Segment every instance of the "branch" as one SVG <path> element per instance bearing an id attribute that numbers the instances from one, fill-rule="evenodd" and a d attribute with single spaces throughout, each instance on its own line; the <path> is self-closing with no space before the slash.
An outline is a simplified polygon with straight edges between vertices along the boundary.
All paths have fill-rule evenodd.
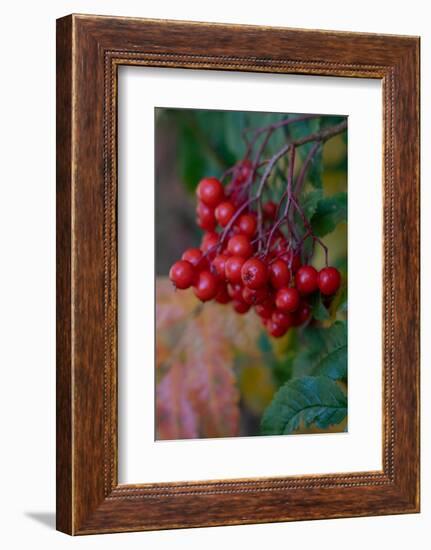
<path id="1" fill-rule="evenodd" d="M 343 132 L 347 127 L 347 120 L 337 125 L 311 134 L 290 142 L 282 148 L 272 157 L 267 161 L 265 170 L 262 176 L 257 193 L 258 197 L 260 197 L 264 186 L 274 166 L 278 161 L 281 158 L 288 152 L 291 147 L 298 147 L 310 142 L 317 141 L 318 143 L 322 143 Z"/>
<path id="2" fill-rule="evenodd" d="M 300 146 L 313 141 L 324 142 L 332 137 L 341 133 L 347 129 L 347 120 L 332 127 L 316 132 L 304 137 L 290 143 L 295 146 Z"/>
<path id="3" fill-rule="evenodd" d="M 273 237 L 276 231 L 284 222 L 288 220 L 289 209 L 291 203 L 293 183 L 294 166 L 295 156 L 295 147 L 291 147 L 290 151 L 289 160 L 289 170 L 288 174 L 287 187 L 286 191 L 284 195 L 288 195 L 287 196 L 286 204 L 282 215 L 273 226 L 268 238 L 265 250 L 265 256 L 269 253 Z M 283 197 L 280 199 L 283 200 Z"/>
<path id="4" fill-rule="evenodd" d="M 301 168 L 301 171 L 297 179 L 295 190 L 295 196 L 299 196 L 302 187 L 305 179 L 306 174 L 310 164 L 321 145 L 321 141 L 317 141 L 315 145 L 311 148 Z"/>
<path id="5" fill-rule="evenodd" d="M 307 120 L 321 117 L 321 115 L 316 115 L 309 114 L 305 115 L 301 115 L 294 118 L 286 119 L 280 121 L 269 125 L 265 127 L 262 127 L 254 131 L 254 135 L 252 140 L 253 142 L 263 133 L 276 130 L 282 127 L 284 127 L 294 123 L 302 122 Z M 245 134 L 253 129 L 249 128 L 244 130 L 244 134 Z"/>

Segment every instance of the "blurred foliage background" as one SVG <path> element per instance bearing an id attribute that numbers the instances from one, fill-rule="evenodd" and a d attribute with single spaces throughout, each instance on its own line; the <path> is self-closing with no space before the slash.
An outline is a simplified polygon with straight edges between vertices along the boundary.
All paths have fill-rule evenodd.
<path id="1" fill-rule="evenodd" d="M 202 234 L 195 220 L 195 189 L 201 178 L 208 176 L 220 177 L 224 171 L 244 157 L 246 146 L 242 136 L 244 129 L 261 127 L 299 114 L 266 113 L 155 108 L 156 259 L 156 317 L 157 325 L 156 348 L 156 439 L 245 436 L 280 433 L 312 433 L 346 430 L 347 423 L 347 131 L 325 142 L 309 171 L 304 189 L 304 200 L 312 204 L 313 224 L 329 249 L 330 264 L 339 268 L 343 276 L 343 285 L 330 306 L 320 312 L 320 322 L 300 329 L 292 329 L 280 340 L 269 338 L 252 310 L 242 317 L 226 307 L 213 302 L 201 305 L 190 291 L 175 292 L 167 277 L 170 267 L 186 248 L 199 246 Z M 268 144 L 266 158 L 278 151 L 287 141 L 339 123 L 345 117 L 326 115 L 275 131 Z M 299 172 L 310 144 L 298 149 L 295 173 Z M 316 247 L 312 263 L 317 268 L 322 267 L 324 259 L 320 247 Z M 282 183 L 275 174 L 270 184 L 273 193 L 282 192 Z"/>

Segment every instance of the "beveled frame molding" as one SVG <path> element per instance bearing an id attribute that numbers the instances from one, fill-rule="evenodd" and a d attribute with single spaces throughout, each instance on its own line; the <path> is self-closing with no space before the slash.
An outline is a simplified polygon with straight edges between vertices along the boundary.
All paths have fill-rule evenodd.
<path id="1" fill-rule="evenodd" d="M 57 529 L 73 535 L 108 532 L 419 512 L 419 39 L 415 37 L 300 30 L 278 28 L 74 15 L 57 20 Z M 383 190 L 384 194 L 383 339 L 383 470 L 372 472 L 196 482 L 119 485 L 117 473 L 117 202 L 117 70 L 119 65 L 129 65 L 333 76 L 381 79 L 383 83 L 384 125 Z"/>

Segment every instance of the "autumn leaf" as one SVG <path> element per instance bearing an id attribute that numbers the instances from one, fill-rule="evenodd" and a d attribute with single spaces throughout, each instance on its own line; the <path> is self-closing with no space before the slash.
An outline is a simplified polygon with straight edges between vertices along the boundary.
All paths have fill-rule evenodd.
<path id="1" fill-rule="evenodd" d="M 224 337 L 223 314 L 225 308 L 215 306 L 215 308 L 207 307 L 203 308 L 201 314 L 187 324 L 184 342 L 184 353 L 185 361 L 188 371 L 187 376 L 190 400 L 198 415 L 200 432 L 203 437 L 224 437 L 238 435 L 239 423 L 239 412 L 238 407 L 239 395 L 233 370 L 234 355 L 232 347 L 228 339 Z M 214 309 L 219 311 L 214 315 Z"/>
<path id="2" fill-rule="evenodd" d="M 185 318 L 196 308 L 197 304 L 196 300 L 191 290 L 183 291 L 176 291 L 170 282 L 167 278 L 157 278 L 156 283 L 156 329 L 162 328 L 165 329 L 171 325 Z"/>
<path id="3" fill-rule="evenodd" d="M 202 437 L 228 437 L 239 435 L 239 394 L 234 368 L 236 357 L 243 355 L 256 359 L 262 356 L 257 341 L 262 328 L 256 315 L 241 316 L 231 309 L 213 302 L 202 305 L 196 299 L 191 291 L 175 292 L 167 278 L 158 278 L 157 282 L 156 337 L 157 392 L 157 438 L 162 439 L 179 438 Z M 190 429 L 191 411 L 195 422 L 195 431 Z M 181 393 L 174 400 L 170 392 L 175 390 Z M 177 379 L 181 371 L 182 380 Z M 167 399 L 170 403 L 161 403 Z"/>
<path id="4" fill-rule="evenodd" d="M 178 363 L 174 363 L 171 367 L 168 373 L 157 386 L 156 401 L 157 428 L 156 439 L 171 439 L 194 438 L 198 437 L 197 417 L 189 400 L 187 384 L 186 369 L 185 365 Z"/>

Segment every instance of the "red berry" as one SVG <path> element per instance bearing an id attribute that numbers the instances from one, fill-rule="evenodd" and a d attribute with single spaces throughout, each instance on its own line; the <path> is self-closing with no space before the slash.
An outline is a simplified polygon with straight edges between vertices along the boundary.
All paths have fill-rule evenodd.
<path id="1" fill-rule="evenodd" d="M 248 312 L 250 308 L 250 305 L 247 304 L 241 300 L 234 300 L 233 305 L 235 311 L 240 314 L 243 314 Z"/>
<path id="2" fill-rule="evenodd" d="M 227 288 L 229 296 L 234 300 L 237 301 L 243 301 L 242 299 L 242 295 L 243 287 L 242 285 L 237 283 L 238 284 L 228 284 Z"/>
<path id="3" fill-rule="evenodd" d="M 266 201 L 268 202 L 264 203 L 262 207 L 264 216 L 267 219 L 271 219 L 271 220 L 275 218 L 277 211 L 277 205 L 272 201 Z"/>
<path id="4" fill-rule="evenodd" d="M 199 199 L 208 206 L 214 208 L 223 200 L 224 196 L 224 190 L 223 186 L 219 180 L 213 177 L 209 177 L 201 180 L 197 186 L 196 193 Z"/>
<path id="5" fill-rule="evenodd" d="M 198 226 L 207 231 L 213 231 L 216 226 L 216 220 L 214 210 L 202 202 L 198 202 L 196 209 Z"/>
<path id="6" fill-rule="evenodd" d="M 284 235 L 280 235 L 276 241 L 275 251 L 278 253 L 282 253 L 286 252 L 289 247 L 289 244 Z"/>
<path id="7" fill-rule="evenodd" d="M 227 288 L 225 284 L 224 284 L 222 285 L 221 285 L 215 297 L 216 301 L 221 304 L 225 304 L 231 301 L 231 299 L 228 293 Z"/>
<path id="8" fill-rule="evenodd" d="M 285 250 L 285 252 L 280 256 L 280 259 L 286 262 L 287 266 L 291 269 L 292 273 L 296 273 L 297 271 L 301 266 L 301 259 L 299 254 L 295 253 L 292 249 L 289 248 Z M 283 250 L 279 250 L 279 252 L 283 252 Z"/>
<path id="9" fill-rule="evenodd" d="M 328 296 L 336 293 L 340 286 L 341 282 L 341 277 L 340 273 L 336 268 L 332 267 L 326 267 L 321 270 L 318 275 L 318 285 L 321 293 Z"/>
<path id="10" fill-rule="evenodd" d="M 318 286 L 318 274 L 315 268 L 309 265 L 305 265 L 300 268 L 297 272 L 295 278 L 296 286 L 300 294 L 305 295 L 310 294 L 317 290 Z"/>
<path id="11" fill-rule="evenodd" d="M 263 287 L 266 283 L 268 279 L 268 271 L 265 263 L 257 258 L 251 258 L 246 261 L 242 267 L 241 271 L 241 275 L 243 283 L 249 288 L 253 289 L 257 289 Z"/>
<path id="12" fill-rule="evenodd" d="M 299 306 L 300 302 L 300 296 L 298 290 L 295 288 L 282 288 L 277 291 L 276 297 L 276 307 L 281 310 L 287 312 L 293 312 L 297 310 Z"/>
<path id="13" fill-rule="evenodd" d="M 214 259 L 211 264 L 211 270 L 214 274 L 219 276 L 222 279 L 226 278 L 225 277 L 225 267 L 226 261 L 229 259 L 227 255 L 222 254 L 218 254 Z"/>
<path id="14" fill-rule="evenodd" d="M 299 255 L 297 254 L 293 254 L 292 252 L 293 256 L 290 262 L 290 258 L 288 261 L 288 266 L 291 262 L 291 268 L 293 273 L 295 273 L 298 271 L 302 264 L 301 263 L 301 259 Z"/>
<path id="15" fill-rule="evenodd" d="M 281 311 L 277 309 L 273 313 L 271 318 L 273 322 L 287 329 L 294 325 L 294 317 L 291 313 L 287 312 Z"/>
<path id="16" fill-rule="evenodd" d="M 266 288 L 260 288 L 256 290 L 251 289 L 247 287 L 244 287 L 242 293 L 242 298 L 247 304 L 251 305 L 255 305 L 263 303 L 268 297 L 268 292 Z"/>
<path id="17" fill-rule="evenodd" d="M 238 208 L 243 204 L 244 200 L 244 194 L 241 188 L 237 188 L 239 189 L 234 189 L 229 195 L 230 203 L 231 201 L 233 205 L 234 203 L 235 208 Z M 233 179 L 232 184 L 235 184 L 235 181 Z"/>
<path id="18" fill-rule="evenodd" d="M 274 308 L 272 301 L 268 300 L 264 302 L 264 303 L 255 305 L 255 309 L 256 313 L 262 318 L 265 319 L 269 319 L 272 315 Z"/>
<path id="19" fill-rule="evenodd" d="M 294 326 L 298 326 L 303 324 L 303 323 L 309 319 L 311 313 L 311 309 L 309 305 L 305 303 L 301 303 L 298 309 L 294 314 Z"/>
<path id="20" fill-rule="evenodd" d="M 229 201 L 224 201 L 217 206 L 215 210 L 215 218 L 222 227 L 226 227 L 232 218 L 236 210 L 235 206 Z"/>
<path id="21" fill-rule="evenodd" d="M 192 285 L 195 275 L 194 270 L 192 264 L 187 261 L 183 260 L 179 260 L 173 264 L 169 272 L 170 279 L 176 288 L 183 289 L 187 289 Z"/>
<path id="22" fill-rule="evenodd" d="M 203 271 L 198 274 L 197 279 L 194 285 L 194 293 L 198 299 L 204 302 L 213 299 L 216 295 L 219 289 L 218 278 L 209 271 Z"/>
<path id="23" fill-rule="evenodd" d="M 290 271 L 286 262 L 281 259 L 277 259 L 269 265 L 269 273 L 270 281 L 272 285 L 275 289 L 279 289 L 283 287 L 287 287 L 290 281 L 291 275 Z"/>
<path id="24" fill-rule="evenodd" d="M 240 184 L 245 183 L 249 177 L 252 170 L 252 162 L 248 159 L 244 159 L 244 160 L 238 163 L 235 170 L 235 183 Z"/>
<path id="25" fill-rule="evenodd" d="M 245 262 L 245 258 L 238 256 L 231 256 L 226 260 L 225 265 L 225 276 L 228 281 L 232 283 L 240 283 L 242 279 L 241 278 L 241 271 L 242 267 Z"/>
<path id="26" fill-rule="evenodd" d="M 245 235 L 249 237 L 253 237 L 256 232 L 257 224 L 256 217 L 252 214 L 242 214 L 236 223 L 236 228 L 238 232 Z"/>
<path id="27" fill-rule="evenodd" d="M 199 269 L 203 269 L 206 265 L 206 261 L 201 259 L 203 255 L 202 252 L 199 248 L 189 248 L 184 252 L 182 256 L 182 260 L 185 260 L 192 264 L 195 268 Z"/>
<path id="28" fill-rule="evenodd" d="M 287 332 L 287 328 L 275 322 L 271 319 L 269 319 L 266 324 L 268 331 L 271 335 L 272 336 L 277 338 L 281 337 Z"/>
<path id="29" fill-rule="evenodd" d="M 201 249 L 204 253 L 208 251 L 209 249 L 213 248 L 218 244 L 219 240 L 219 235 L 215 232 L 208 232 L 206 233 L 205 233 L 202 239 L 201 245 Z"/>
<path id="30" fill-rule="evenodd" d="M 249 238 L 244 235 L 235 235 L 229 239 L 227 248 L 229 253 L 235 256 L 240 256 L 245 258 L 249 258 L 253 253 L 253 248 L 250 242 Z"/>
<path id="31" fill-rule="evenodd" d="M 301 260 L 300 255 L 291 248 L 289 244 L 283 236 L 279 241 L 276 247 L 277 256 L 281 259 L 286 262 L 288 266 L 294 274 L 301 266 Z"/>

